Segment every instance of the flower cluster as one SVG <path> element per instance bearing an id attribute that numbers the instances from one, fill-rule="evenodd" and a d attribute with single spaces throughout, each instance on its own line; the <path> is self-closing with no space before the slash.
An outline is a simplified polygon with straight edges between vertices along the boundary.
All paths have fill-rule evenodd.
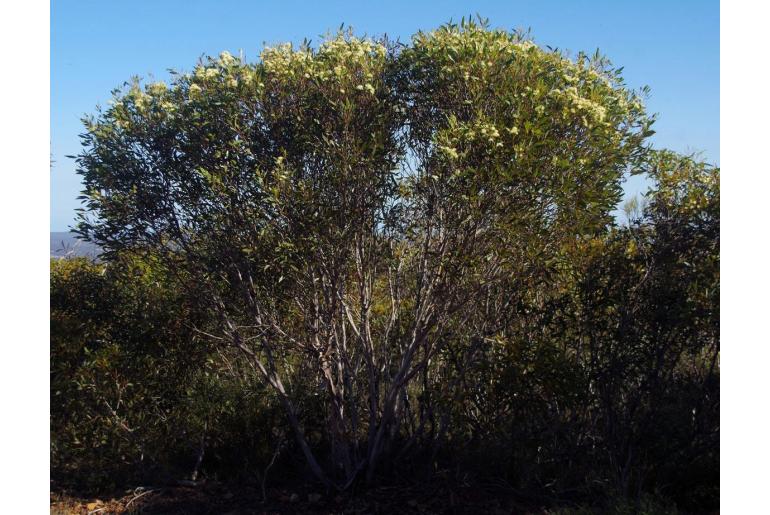
<path id="1" fill-rule="evenodd" d="M 387 51 L 382 44 L 365 39 L 349 37 L 340 34 L 335 37 L 324 41 L 316 52 L 306 46 L 296 49 L 290 44 L 286 44 L 265 48 L 261 55 L 262 62 L 266 75 L 280 82 L 300 80 L 311 80 L 332 85 L 342 94 L 348 94 L 354 91 L 365 92 L 372 95 L 376 92 L 376 79 L 385 63 Z"/>
<path id="2" fill-rule="evenodd" d="M 505 138 L 509 139 L 508 143 L 513 143 L 513 138 L 520 133 L 517 126 L 503 127 L 499 128 L 489 120 L 479 119 L 469 123 L 460 123 L 456 117 L 451 116 L 445 129 L 439 131 L 436 137 L 437 149 L 444 155 L 452 160 L 458 160 L 465 152 L 459 149 L 480 148 L 496 149 L 506 146 Z"/>
<path id="3" fill-rule="evenodd" d="M 565 118 L 571 115 L 577 114 L 582 117 L 584 125 L 599 124 L 605 123 L 607 112 L 606 107 L 599 103 L 581 95 L 576 86 L 569 86 L 563 89 L 554 89 L 549 92 L 549 96 L 564 105 L 563 112 Z"/>

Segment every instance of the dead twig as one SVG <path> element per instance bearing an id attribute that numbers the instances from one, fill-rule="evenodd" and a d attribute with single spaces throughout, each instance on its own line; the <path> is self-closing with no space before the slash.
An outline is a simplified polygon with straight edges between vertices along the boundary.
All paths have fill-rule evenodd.
<path id="1" fill-rule="evenodd" d="M 125 507 L 128 508 L 129 505 L 138 499 L 150 493 L 155 491 L 155 489 L 149 489 L 143 491 L 136 495 L 126 503 Z"/>

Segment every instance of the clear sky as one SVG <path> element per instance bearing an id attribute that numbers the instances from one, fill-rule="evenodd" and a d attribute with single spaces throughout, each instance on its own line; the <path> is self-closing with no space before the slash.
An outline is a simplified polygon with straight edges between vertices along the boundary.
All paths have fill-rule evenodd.
<path id="1" fill-rule="evenodd" d="M 343 22 L 360 34 L 383 35 L 406 40 L 418 30 L 430 30 L 448 21 L 477 13 L 488 19 L 494 28 L 531 28 L 536 43 L 568 50 L 592 52 L 597 48 L 623 69 L 629 87 L 651 86 L 648 110 L 659 114 L 653 144 L 683 152 L 699 151 L 707 161 L 719 164 L 719 0 L 664 0 L 526 1 L 375 1 L 139 0 L 126 1 L 86 0 L 52 0 L 51 5 L 51 142 L 53 163 L 51 171 L 51 231 L 65 231 L 73 224 L 80 184 L 73 161 L 63 156 L 80 152 L 81 115 L 93 112 L 96 104 L 107 105 L 111 90 L 135 75 L 168 81 L 168 67 L 188 72 L 202 54 L 215 55 L 226 49 L 236 56 L 241 49 L 248 60 L 256 60 L 263 43 L 300 42 L 306 37 L 318 41 L 323 33 L 336 30 Z M 630 195 L 644 188 L 639 180 L 627 183 L 626 190 Z"/>

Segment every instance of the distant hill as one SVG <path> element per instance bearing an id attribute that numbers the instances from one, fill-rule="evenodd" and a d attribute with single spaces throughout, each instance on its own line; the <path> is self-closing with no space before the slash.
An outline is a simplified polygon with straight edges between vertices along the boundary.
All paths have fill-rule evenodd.
<path id="1" fill-rule="evenodd" d="M 96 258 L 100 253 L 100 248 L 95 244 L 78 239 L 77 235 L 70 232 L 50 232 L 50 258 L 85 257 Z"/>

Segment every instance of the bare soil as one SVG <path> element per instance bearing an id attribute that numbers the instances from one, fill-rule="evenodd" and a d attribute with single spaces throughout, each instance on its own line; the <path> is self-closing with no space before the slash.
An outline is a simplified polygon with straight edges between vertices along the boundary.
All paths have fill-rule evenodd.
<path id="1" fill-rule="evenodd" d="M 63 515 L 142 514 L 183 514 L 187 515 L 210 514 L 226 515 L 259 514 L 472 514 L 498 515 L 507 514 L 548 514 L 544 508 L 524 505 L 515 501 L 510 493 L 497 488 L 458 486 L 450 488 L 445 485 L 395 486 L 374 488 L 358 494 L 317 491 L 312 489 L 300 490 L 273 489 L 268 492 L 267 500 L 263 500 L 260 488 L 251 486 L 209 483 L 197 486 L 142 487 L 113 496 L 100 498 L 82 498 L 61 493 L 51 493 L 51 514 Z"/>

